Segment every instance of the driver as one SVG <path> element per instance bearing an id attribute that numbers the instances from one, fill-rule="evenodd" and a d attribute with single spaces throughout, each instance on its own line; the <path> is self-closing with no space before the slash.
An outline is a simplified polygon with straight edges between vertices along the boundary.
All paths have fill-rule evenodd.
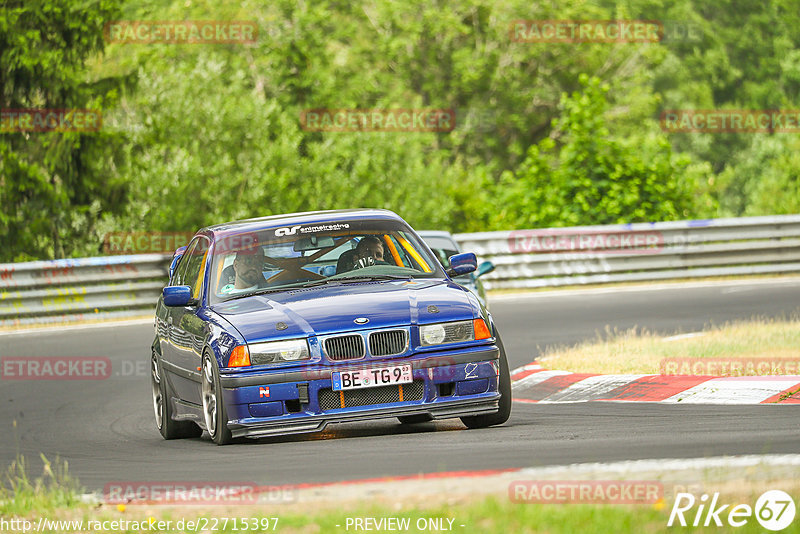
<path id="1" fill-rule="evenodd" d="M 374 236 L 366 236 L 359 241 L 355 249 L 356 253 L 355 258 L 355 268 L 360 268 L 373 265 L 388 265 L 388 262 L 384 261 L 384 251 L 383 244 L 379 238 Z"/>
<path id="2" fill-rule="evenodd" d="M 232 280 L 228 279 L 226 284 L 220 290 L 220 294 L 228 294 L 241 293 L 265 287 L 267 282 L 263 275 L 264 255 L 262 247 L 257 246 L 255 247 L 241 250 L 237 252 L 233 264 L 234 275 Z"/>

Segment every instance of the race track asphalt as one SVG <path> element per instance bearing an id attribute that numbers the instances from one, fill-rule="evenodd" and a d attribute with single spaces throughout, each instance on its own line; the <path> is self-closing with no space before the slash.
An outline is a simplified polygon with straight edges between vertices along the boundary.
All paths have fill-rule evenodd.
<path id="1" fill-rule="evenodd" d="M 115 481 L 238 481 L 268 485 L 324 482 L 447 471 L 478 470 L 652 458 L 683 458 L 725 455 L 800 452 L 800 431 L 797 406 L 688 406 L 653 404 L 590 403 L 535 405 L 515 403 L 510 421 L 501 427 L 469 431 L 456 420 L 405 426 L 393 420 L 330 426 L 324 433 L 241 442 L 228 447 L 216 447 L 206 437 L 179 441 L 162 441 L 153 421 L 148 368 L 148 348 L 153 336 L 152 324 L 133 324 L 0 335 L 0 356 L 109 356 L 114 373 L 105 381 L 0 381 L 0 466 L 9 465 L 18 453 L 37 460 L 40 453 L 68 460 L 71 471 L 91 492 Z M 800 311 L 800 279 L 729 282 L 713 284 L 503 296 L 490 300 L 494 319 L 501 330 L 512 368 L 533 361 L 542 346 L 569 344 L 592 338 L 607 327 L 625 329 L 638 325 L 665 334 L 696 331 L 709 324 L 756 316 L 781 317 Z"/>

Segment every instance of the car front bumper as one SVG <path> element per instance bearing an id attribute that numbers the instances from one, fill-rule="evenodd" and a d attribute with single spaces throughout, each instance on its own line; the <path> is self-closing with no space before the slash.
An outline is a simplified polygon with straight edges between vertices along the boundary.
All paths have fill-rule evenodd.
<path id="1" fill-rule="evenodd" d="M 303 370 L 232 375 L 222 374 L 220 378 L 229 421 L 228 426 L 234 437 L 260 437 L 286 434 L 321 431 L 330 423 L 358 421 L 405 416 L 424 415 L 439 419 L 487 414 L 497 412 L 500 395 L 498 391 L 499 349 L 492 345 L 451 352 L 446 351 L 417 354 L 403 358 L 341 363 L 334 366 L 318 366 Z M 401 391 L 398 399 L 382 398 L 377 402 L 363 401 L 374 394 L 376 399 L 381 396 L 378 387 L 349 390 L 342 395 L 341 405 L 331 405 L 331 373 L 355 368 L 392 366 L 402 364 L 412 364 L 413 385 L 404 385 L 412 398 L 404 398 Z M 397 386 L 380 386 L 388 393 Z"/>

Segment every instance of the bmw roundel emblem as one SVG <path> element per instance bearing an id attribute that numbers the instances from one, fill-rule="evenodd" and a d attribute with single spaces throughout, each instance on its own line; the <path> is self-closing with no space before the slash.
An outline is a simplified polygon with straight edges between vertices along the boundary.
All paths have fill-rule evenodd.
<path id="1" fill-rule="evenodd" d="M 365 324 L 369 322 L 369 319 L 365 317 L 359 317 L 353 320 L 357 324 L 361 325 Z"/>

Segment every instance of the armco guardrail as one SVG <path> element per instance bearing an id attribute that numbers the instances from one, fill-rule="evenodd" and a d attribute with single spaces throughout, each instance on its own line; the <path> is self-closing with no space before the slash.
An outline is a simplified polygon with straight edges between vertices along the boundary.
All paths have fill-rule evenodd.
<path id="1" fill-rule="evenodd" d="M 483 278 L 488 289 L 508 289 L 733 275 L 800 272 L 800 215 L 579 227 L 464 234 L 455 235 L 463 249 L 495 262 L 496 270 Z M 0 325 L 13 325 L 151 313 L 167 277 L 170 255 L 146 254 L 8 264 L 0 264 Z"/>
<path id="2" fill-rule="evenodd" d="M 151 313 L 162 288 L 166 283 L 168 266 L 171 256 L 158 254 L 115 256 L 6 264 L 0 264 L 0 325 L 11 325 L 131 315 Z"/>
<path id="3" fill-rule="evenodd" d="M 483 260 L 491 260 L 496 266 L 495 271 L 482 278 L 487 289 L 516 289 L 634 281 L 650 281 L 681 278 L 800 272 L 800 215 L 776 216 L 613 225 L 463 234 L 455 235 L 463 250 L 476 252 Z"/>

